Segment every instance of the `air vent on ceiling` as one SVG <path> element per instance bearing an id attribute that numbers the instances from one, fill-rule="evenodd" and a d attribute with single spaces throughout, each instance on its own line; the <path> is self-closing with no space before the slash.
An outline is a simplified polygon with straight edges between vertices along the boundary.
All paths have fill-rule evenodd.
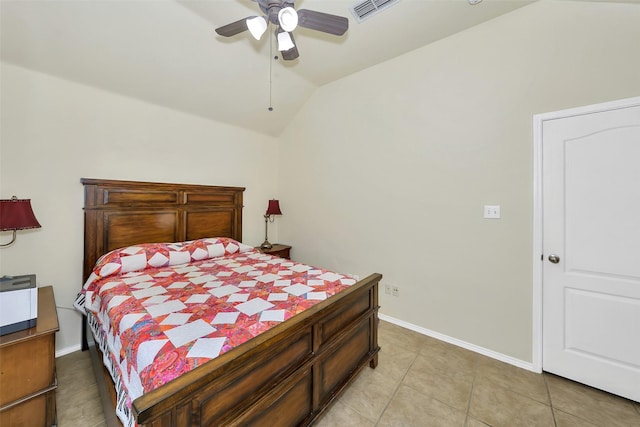
<path id="1" fill-rule="evenodd" d="M 361 22 L 375 15 L 390 6 L 399 2 L 401 0 L 363 0 L 355 4 L 351 9 L 352 12 L 358 21 Z"/>

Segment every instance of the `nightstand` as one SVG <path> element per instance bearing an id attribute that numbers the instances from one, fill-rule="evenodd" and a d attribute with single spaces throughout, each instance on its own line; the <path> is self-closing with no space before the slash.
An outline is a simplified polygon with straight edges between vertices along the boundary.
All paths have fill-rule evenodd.
<path id="1" fill-rule="evenodd" d="M 283 258 L 290 259 L 290 254 L 291 246 L 287 245 L 279 244 L 273 244 L 272 249 L 263 249 L 259 247 L 256 248 L 263 253 Z"/>
<path id="2" fill-rule="evenodd" d="M 56 424 L 56 410 L 55 391 L 57 387 L 55 368 L 55 334 L 59 329 L 54 297 L 53 287 L 38 288 L 38 312 L 37 323 L 35 327 L 9 334 L 0 337 L 0 416 L 0 426 L 20 425 L 29 426 L 51 426 Z"/>

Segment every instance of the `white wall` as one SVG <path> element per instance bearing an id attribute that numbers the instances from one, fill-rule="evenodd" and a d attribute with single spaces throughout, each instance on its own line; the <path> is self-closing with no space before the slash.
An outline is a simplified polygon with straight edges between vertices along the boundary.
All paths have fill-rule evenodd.
<path id="1" fill-rule="evenodd" d="M 69 308 L 82 284 L 83 228 L 83 188 L 79 181 L 82 177 L 234 186 L 245 186 L 243 226 L 244 242 L 258 245 L 263 239 L 263 214 L 269 198 L 276 197 L 276 176 L 271 171 L 277 167 L 277 141 L 273 138 L 185 114 L 6 64 L 1 64 L 0 197 L 32 198 L 32 207 L 43 228 L 19 232 L 15 245 L 1 249 L 0 274 L 14 275 L 36 273 L 39 286 L 53 285 L 60 324 L 56 345 L 59 353 L 76 348 L 80 341 L 80 316 Z M 278 228 L 276 223 L 270 229 L 270 235 L 277 239 Z M 9 241 L 11 234 L 2 232 L 1 243 Z"/>
<path id="2" fill-rule="evenodd" d="M 422 328 L 526 363 L 532 362 L 532 120 L 533 114 L 640 95 L 640 5 L 581 2 L 542 1 L 321 88 L 300 112 L 281 139 L 279 193 L 285 214 L 280 219 L 280 241 L 292 244 L 294 258 L 339 271 L 364 275 L 376 271 L 384 274 L 384 282 L 399 286 L 400 296 L 396 298 L 381 292 L 381 313 Z M 486 220 L 481 217 L 484 203 L 502 205 L 502 220 Z"/>

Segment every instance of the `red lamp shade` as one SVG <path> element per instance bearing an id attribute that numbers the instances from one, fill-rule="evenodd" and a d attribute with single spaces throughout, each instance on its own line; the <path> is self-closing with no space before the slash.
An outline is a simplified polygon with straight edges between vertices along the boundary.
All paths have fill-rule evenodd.
<path id="1" fill-rule="evenodd" d="M 18 199 L 14 196 L 12 199 L 4 200 L 0 200 L 0 231 L 17 230 L 36 228 L 40 228 L 41 226 L 35 216 L 31 207 L 30 199 Z"/>
<path id="2" fill-rule="evenodd" d="M 279 206 L 279 200 L 274 199 L 270 200 L 269 199 L 268 207 L 266 213 L 266 215 L 282 215 L 282 213 Z"/>

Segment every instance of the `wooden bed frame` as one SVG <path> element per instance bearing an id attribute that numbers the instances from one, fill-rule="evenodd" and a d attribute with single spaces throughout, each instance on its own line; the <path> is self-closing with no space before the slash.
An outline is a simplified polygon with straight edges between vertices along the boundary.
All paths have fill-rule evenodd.
<path id="1" fill-rule="evenodd" d="M 310 425 L 322 415 L 365 365 L 376 368 L 378 360 L 378 283 L 383 276 L 372 274 L 339 294 L 320 303 L 224 354 L 135 400 L 132 409 L 136 422 L 146 426 L 265 425 L 271 426 Z M 242 242 L 242 199 L 245 188 L 88 179 L 81 179 L 85 189 L 84 281 L 88 278 L 94 264 L 101 255 L 116 248 L 142 243 L 185 241 L 205 237 L 230 237 Z M 109 425 L 119 425 L 119 420 L 115 416 L 115 391 L 111 380 L 102 363 L 102 357 L 85 322 L 84 328 L 102 398 L 106 418 Z"/>

